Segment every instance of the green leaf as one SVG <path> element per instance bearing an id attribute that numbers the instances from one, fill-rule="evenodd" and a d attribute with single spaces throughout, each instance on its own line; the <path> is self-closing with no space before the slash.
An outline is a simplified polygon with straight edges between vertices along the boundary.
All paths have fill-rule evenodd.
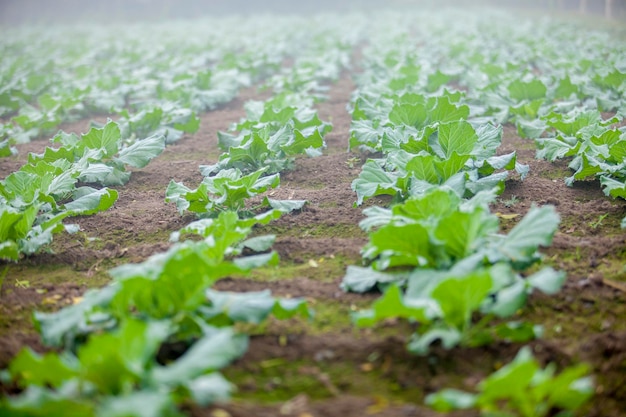
<path id="1" fill-rule="evenodd" d="M 626 199 L 626 182 L 619 181 L 615 179 L 604 175 L 600 177 L 601 185 L 605 194 L 614 198 L 619 198 Z"/>
<path id="2" fill-rule="evenodd" d="M 52 313 L 34 312 L 34 319 L 35 325 L 42 337 L 42 342 L 47 346 L 73 348 L 74 339 L 78 336 L 88 332 L 92 326 L 97 327 L 98 322 L 89 318 L 89 313 L 93 311 L 97 308 L 101 308 L 108 305 L 119 288 L 118 286 L 107 286 L 102 289 L 94 290 L 90 290 L 85 293 L 81 302 L 76 304 L 71 305 Z M 108 317 L 106 314 L 101 323 L 106 324 Z"/>
<path id="3" fill-rule="evenodd" d="M 44 387 L 49 386 L 57 388 L 67 381 L 78 375 L 76 364 L 69 355 L 61 356 L 55 353 L 48 353 L 42 356 L 34 352 L 29 348 L 25 348 L 12 360 L 9 366 L 9 371 L 14 381 L 18 382 L 19 386 L 26 387 L 34 385 Z"/>
<path id="4" fill-rule="evenodd" d="M 403 300 L 401 291 L 397 284 L 392 284 L 387 289 L 383 295 L 373 303 L 371 310 L 360 312 L 354 315 L 353 319 L 356 325 L 360 327 L 366 327 L 371 326 L 378 322 L 388 318 L 402 318 L 425 323 L 432 314 L 432 310 L 436 309 L 436 305 L 428 300 L 414 300 L 414 305 L 407 305 Z"/>
<path id="5" fill-rule="evenodd" d="M 82 196 L 64 205 L 64 209 L 74 215 L 87 215 L 94 214 L 98 212 L 106 210 L 113 206 L 118 197 L 118 192 L 115 190 L 104 188 Z"/>
<path id="6" fill-rule="evenodd" d="M 172 396 L 159 391 L 139 391 L 123 396 L 106 398 L 98 408 L 98 417 L 144 417 L 181 416 L 176 407 Z"/>
<path id="7" fill-rule="evenodd" d="M 143 168 L 154 158 L 160 154 L 165 149 L 165 137 L 162 135 L 156 135 L 145 139 L 137 141 L 130 146 L 123 149 L 119 154 L 116 160 L 123 164 L 132 166 L 138 168 Z"/>
<path id="8" fill-rule="evenodd" d="M 496 294 L 494 303 L 487 308 L 489 312 L 503 318 L 510 317 L 517 313 L 526 303 L 529 292 L 528 288 L 525 282 L 520 280 L 510 285 L 500 289 Z"/>
<path id="9" fill-rule="evenodd" d="M 145 369 L 152 360 L 158 349 L 171 332 L 171 324 L 167 322 L 146 322 L 127 318 L 116 332 L 96 335 L 91 337 L 87 343 L 79 348 L 77 355 L 81 365 L 81 378 L 96 385 L 101 393 L 120 394 L 129 383 L 136 383 L 142 379 Z"/>
<path id="10" fill-rule="evenodd" d="M 344 291 L 350 291 L 359 293 L 363 293 L 372 290 L 379 284 L 388 284 L 405 280 L 408 274 L 381 272 L 375 270 L 370 267 L 361 267 L 353 265 L 349 265 L 346 270 L 346 274 L 342 280 L 341 287 Z"/>
<path id="11" fill-rule="evenodd" d="M 67 396 L 38 386 L 29 386 L 20 396 L 8 399 L 6 404 L 0 402 L 0 415 L 20 417 L 55 417 L 78 416 L 94 416 L 94 405 L 86 400 L 74 398 L 67 398 Z"/>
<path id="12" fill-rule="evenodd" d="M 187 384 L 187 389 L 189 390 L 192 400 L 201 407 L 205 407 L 215 402 L 228 400 L 230 393 L 234 390 L 234 386 L 229 382 L 219 373 L 213 371 L 213 373 L 195 378 Z"/>
<path id="13" fill-rule="evenodd" d="M 405 167 L 406 171 L 412 174 L 416 179 L 425 181 L 431 184 L 439 184 L 440 180 L 440 175 L 445 173 L 441 173 L 436 167 L 436 162 L 439 162 L 436 156 L 432 155 L 417 155 L 408 162 Z M 445 167 L 438 167 L 445 169 Z"/>
<path id="14" fill-rule="evenodd" d="M 217 330 L 211 334 L 205 336 L 194 344 L 184 355 L 174 362 L 166 366 L 157 367 L 153 370 L 151 379 L 156 383 L 174 386 L 179 385 L 183 385 L 188 381 L 193 379 L 201 375 L 223 368 L 235 359 L 241 356 L 246 351 L 248 342 L 246 337 L 242 335 L 236 335 L 233 329 L 229 328 Z"/>
<path id="15" fill-rule="evenodd" d="M 439 412 L 447 412 L 462 409 L 468 409 L 474 407 L 476 403 L 476 395 L 453 389 L 444 389 L 436 393 L 427 395 L 425 399 L 425 404 Z"/>
<path id="16" fill-rule="evenodd" d="M 443 280 L 434 288 L 431 294 L 432 298 L 438 302 L 443 314 L 442 315 L 443 320 L 450 325 L 460 329 L 466 328 L 470 323 L 472 315 L 483 302 L 492 289 L 493 283 L 489 272 L 475 272 L 462 277 L 450 277 Z"/>
<path id="17" fill-rule="evenodd" d="M 526 280 L 533 288 L 537 288 L 544 293 L 550 295 L 556 294 L 560 290 L 564 283 L 566 278 L 565 272 L 561 271 L 556 271 L 550 267 L 546 267 L 535 273 L 527 277 Z"/>
<path id="18" fill-rule="evenodd" d="M 444 153 L 445 158 L 450 158 L 455 153 L 459 155 L 467 155 L 471 153 L 478 140 L 478 135 L 470 123 L 462 120 L 439 124 L 438 135 L 438 140 Z"/>
<path id="19" fill-rule="evenodd" d="M 518 79 L 509 84 L 508 89 L 511 98 L 516 101 L 541 99 L 546 97 L 547 87 L 541 81 L 536 79 L 529 82 L 525 82 Z"/>
<path id="20" fill-rule="evenodd" d="M 572 94 L 577 95 L 579 94 L 579 87 L 571 82 L 569 75 L 566 75 L 564 78 L 560 79 L 557 87 L 555 91 L 555 98 L 569 98 Z"/>
<path id="21" fill-rule="evenodd" d="M 445 250 L 452 258 L 461 259 L 478 250 L 484 238 L 490 234 L 497 232 L 498 228 L 498 219 L 494 216 L 487 215 L 481 210 L 475 210 L 468 213 L 457 211 L 453 212 L 439 222 L 435 230 L 435 234 L 436 238 L 443 242 Z"/>
<path id="22" fill-rule="evenodd" d="M 523 343 L 542 337 L 543 328 L 540 326 L 530 324 L 532 323 L 522 322 L 508 322 L 497 325 L 495 328 L 496 335 L 501 339 L 511 343 Z"/>
<path id="23" fill-rule="evenodd" d="M 227 317 L 228 326 L 235 322 L 253 323 L 258 324 L 265 320 L 270 314 L 276 312 L 283 319 L 288 318 L 299 313 L 306 317 L 310 314 L 303 299 L 291 299 L 286 302 L 273 298 L 269 290 L 257 292 L 238 293 L 230 292 L 221 292 L 208 289 L 206 293 L 210 306 L 202 309 L 203 316 L 210 320 L 220 316 Z"/>
<path id="24" fill-rule="evenodd" d="M 414 224 L 398 225 L 390 224 L 374 232 L 370 235 L 370 242 L 363 248 L 363 257 L 369 259 L 378 259 L 375 263 L 377 269 L 382 270 L 392 267 L 398 266 L 423 267 L 434 264 L 433 248 L 429 238 L 428 230 L 419 224 Z"/>
<path id="25" fill-rule="evenodd" d="M 515 262 L 524 263 L 533 262 L 538 246 L 549 246 L 558 227 L 560 218 L 553 206 L 545 206 L 540 208 L 532 207 L 527 214 L 508 234 L 498 246 L 500 251 L 510 259 Z"/>
<path id="26" fill-rule="evenodd" d="M 451 349 L 458 345 L 462 340 L 462 334 L 458 329 L 452 328 L 444 328 L 436 327 L 426 331 L 426 332 L 421 335 L 415 334 L 412 336 L 407 348 L 410 352 L 419 355 L 427 355 L 430 345 L 439 340 L 445 349 Z"/>
<path id="27" fill-rule="evenodd" d="M 426 107 L 422 104 L 399 103 L 394 105 L 394 106 L 389 114 L 389 120 L 396 125 L 403 125 L 412 126 L 418 128 L 423 127 L 429 116 Z"/>
<path id="28" fill-rule="evenodd" d="M 429 123 L 440 122 L 440 123 L 453 122 L 468 118 L 470 111 L 468 106 L 464 105 L 459 106 L 451 102 L 449 97 L 445 96 L 437 97 L 434 107 L 428 112 Z"/>
<path id="29" fill-rule="evenodd" d="M 353 191 L 357 192 L 357 205 L 361 205 L 364 200 L 376 195 L 394 195 L 402 190 L 397 185 L 397 178 L 394 174 L 387 173 L 376 161 L 369 159 L 363 166 L 358 178 L 353 181 L 351 186 Z"/>
<path id="30" fill-rule="evenodd" d="M 121 136 L 119 125 L 114 122 L 109 120 L 103 128 L 98 128 L 92 127 L 87 134 L 82 135 L 82 143 L 87 147 L 93 149 L 103 149 L 105 157 L 111 157 L 117 153 L 119 148 L 119 143 Z"/>
<path id="31" fill-rule="evenodd" d="M 276 239 L 276 235 L 262 235 L 260 236 L 256 236 L 252 238 L 244 240 L 241 244 L 242 246 L 256 252 L 261 252 L 266 251 L 270 249 L 274 243 Z"/>
<path id="32" fill-rule="evenodd" d="M 266 197 L 264 200 L 264 205 L 268 205 L 272 208 L 281 212 L 282 213 L 289 213 L 296 210 L 301 210 L 307 202 L 306 200 L 276 200 Z"/>

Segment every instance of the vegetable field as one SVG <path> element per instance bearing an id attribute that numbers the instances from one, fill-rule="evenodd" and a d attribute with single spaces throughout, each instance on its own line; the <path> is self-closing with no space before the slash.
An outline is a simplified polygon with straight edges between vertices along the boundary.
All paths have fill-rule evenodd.
<path id="1" fill-rule="evenodd" d="M 337 15 L 229 17 L 126 25 L 22 26 L 0 30 L 0 416 L 429 416 L 626 416 L 626 27 L 617 22 L 586 22 L 572 17 L 520 15 L 500 10 L 383 11 Z"/>

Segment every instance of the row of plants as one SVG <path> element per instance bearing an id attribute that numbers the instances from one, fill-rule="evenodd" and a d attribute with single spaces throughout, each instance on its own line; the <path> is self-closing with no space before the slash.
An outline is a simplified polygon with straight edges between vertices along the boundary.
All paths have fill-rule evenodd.
<path id="1" fill-rule="evenodd" d="M 272 30 L 267 30 L 267 20 L 261 19 L 253 25 L 233 19 L 211 19 L 203 25 L 194 25 L 192 29 L 184 24 L 138 25 L 112 32 L 103 27 L 43 28 L 25 28 L 7 33 L 0 45 L 0 53 L 5 57 L 0 65 L 0 157 L 16 153 L 12 145 L 51 134 L 63 123 L 82 119 L 97 114 L 114 115 L 119 122 L 125 135 L 149 136 L 161 132 L 170 144 L 180 138 L 183 132 L 194 132 L 197 128 L 197 113 L 209 110 L 236 97 L 240 88 L 249 86 L 266 78 L 278 70 L 286 57 L 297 55 L 309 36 L 295 36 L 288 42 L 283 41 L 283 33 L 296 33 L 296 22 L 290 19 L 272 20 Z"/>
<path id="2" fill-rule="evenodd" d="M 238 39 L 206 45 L 197 42 L 217 36 L 212 29 L 198 34 L 199 38 L 182 49 L 170 40 L 161 44 L 165 52 L 172 50 L 172 54 L 156 55 L 147 42 L 152 40 L 139 28 L 121 35 L 104 50 L 94 56 L 93 44 L 107 40 L 108 33 L 97 31 L 85 40 L 80 48 L 73 42 L 60 42 L 54 49 L 46 42 L 32 44 L 23 58 L 11 55 L 0 71 L 2 79 L 6 79 L 7 100 L 16 106 L 2 107 L 5 116 L 26 108 L 34 108 L 29 102 L 57 90 L 74 91 L 73 82 L 92 86 L 96 98 L 108 91 L 114 94 L 116 104 L 76 113 L 75 117 L 83 117 L 93 110 L 116 114 L 117 120 L 103 125 L 93 122 L 94 129 L 81 138 L 60 131 L 51 141 L 59 146 L 47 148 L 42 156 L 30 155 L 28 164 L 2 181 L 2 215 L 4 220 L 0 258 L 18 260 L 20 256 L 33 254 L 52 241 L 52 234 L 63 230 L 76 231 L 76 226 L 64 226 L 61 221 L 68 216 L 92 214 L 110 208 L 117 198 L 117 190 L 92 188 L 86 185 L 117 186 L 125 184 L 131 175 L 124 166 L 140 168 L 185 133 L 195 133 L 200 126 L 196 112 L 209 110 L 234 98 L 239 88 L 264 79 L 279 69 L 285 56 L 294 56 L 295 64 L 267 82 L 281 93 L 266 102 L 247 103 L 247 121 L 233 127 L 239 134 L 221 133 L 219 143 L 226 152 L 214 167 L 203 167 L 207 182 L 194 190 L 172 182 L 166 196 L 183 208 L 184 195 L 199 193 L 197 198 L 208 203 L 208 196 L 215 197 L 208 210 L 215 214 L 224 209 L 243 210 L 244 199 L 279 185 L 279 176 L 260 178 L 290 167 L 295 156 L 304 152 L 312 156 L 319 155 L 324 145 L 323 136 L 331 130 L 330 124 L 321 122 L 311 107 L 321 97 L 321 82 L 337 79 L 338 73 L 346 64 L 347 47 L 325 48 L 336 36 L 335 32 L 324 33 L 325 28 L 304 36 L 295 36 L 279 48 L 268 48 L 283 31 L 294 32 L 294 22 L 285 20 L 273 31 L 264 34 L 265 44 L 243 31 Z M 31 59 L 63 56 L 56 62 L 50 74 L 41 74 L 47 67 L 32 65 Z M 5 41 L 4 46 L 10 52 L 35 34 L 25 34 Z M 29 76 L 41 81 L 29 96 L 22 93 L 30 84 Z M 73 32 L 59 29 L 52 38 L 67 39 Z M 183 36 L 182 27 L 174 26 L 175 38 Z M 126 46 L 122 41 L 137 34 L 136 41 Z M 86 66 L 85 62 L 99 62 L 106 58 L 106 64 Z M 335 59 L 317 53 L 322 50 L 335 55 Z M 6 145 L 21 141 L 5 139 Z M 219 170 L 223 171 L 214 178 L 208 178 Z M 73 97 L 76 104 L 84 99 Z M 241 56 L 232 55 L 237 48 Z M 276 204 L 268 199 L 264 205 Z M 115 65 L 115 71 L 104 71 Z M 98 196 L 105 196 L 100 205 Z M 71 201 L 83 197 L 77 204 Z"/>
<path id="3" fill-rule="evenodd" d="M 273 88 L 274 94 L 265 101 L 250 100 L 245 104 L 246 116 L 238 123 L 232 125 L 228 132 L 218 132 L 218 145 L 223 151 L 214 165 L 200 165 L 200 171 L 205 178 L 197 188 L 193 189 L 171 180 L 166 192 L 166 201 L 174 202 L 180 211 L 189 210 L 201 217 L 213 217 L 223 210 L 235 210 L 245 217 L 253 216 L 256 209 L 267 207 L 289 211 L 302 208 L 305 202 L 297 200 L 284 200 L 280 201 L 264 198 L 254 207 L 246 206 L 246 200 L 280 185 L 280 172 L 294 167 L 295 158 L 300 155 L 311 157 L 320 156 L 325 147 L 324 136 L 332 130 L 331 124 L 321 120 L 313 107 L 316 102 L 325 98 L 323 84 L 337 80 L 341 71 L 347 64 L 346 47 L 337 41 L 337 32 L 332 31 L 311 40 L 311 44 L 296 57 L 292 65 L 272 77 L 263 88 Z"/>
<path id="4" fill-rule="evenodd" d="M 552 295 L 560 290 L 566 274 L 540 265 L 539 247 L 550 246 L 560 220 L 553 206 L 534 207 L 505 235 L 500 230 L 500 218 L 488 208 L 502 191 L 510 170 L 515 170 L 523 180 L 529 168 L 516 162 L 515 153 L 499 154 L 503 129 L 497 123 L 515 122 L 521 132 L 530 118 L 549 108 L 553 114 L 567 107 L 562 94 L 548 89 L 533 66 L 541 65 L 541 71 L 549 72 L 549 59 L 538 62 L 516 55 L 523 50 L 505 30 L 479 32 L 472 22 L 450 32 L 436 25 L 428 26 L 428 36 L 399 34 L 390 28 L 364 51 L 364 71 L 356 77 L 358 88 L 349 109 L 352 114 L 350 149 L 356 148 L 375 156 L 366 161 L 358 178 L 352 184 L 359 205 L 375 196 L 391 195 L 388 209 L 372 205 L 363 211 L 366 217 L 360 224 L 370 240 L 361 250 L 364 266 L 349 266 L 342 284 L 343 290 L 361 292 L 383 290 L 383 295 L 369 308 L 352 315 L 357 326 L 373 326 L 394 317 L 415 323 L 406 348 L 417 355 L 427 355 L 434 345 L 471 348 L 496 342 L 523 343 L 541 336 L 542 327 L 519 319 L 529 296 L 536 290 Z M 479 395 L 448 389 L 426 396 L 426 403 L 441 412 L 476 407 L 485 415 L 546 416 L 555 408 L 569 414 L 580 407 L 593 395 L 594 389 L 587 365 L 572 366 L 556 376 L 554 364 L 543 370 L 525 347 L 514 360 L 478 384 Z M 620 95 L 608 90 L 601 95 L 594 90 L 587 93 L 598 97 L 597 107 L 613 105 L 609 99 L 619 99 Z M 495 59 L 479 57 L 490 43 L 484 37 L 497 34 L 502 45 L 495 51 L 488 49 Z M 565 90 L 565 81 L 552 73 L 550 89 Z M 591 104 L 572 92 L 570 106 Z M 596 76 L 594 89 L 602 85 L 603 80 Z M 476 81 L 489 79 L 489 85 Z M 507 64 L 497 70 L 500 62 Z"/>
<path id="5" fill-rule="evenodd" d="M 223 211 L 215 218 L 190 225 L 178 233 L 201 235 L 201 241 L 187 240 L 175 244 L 166 252 L 154 255 L 142 263 L 121 265 L 110 271 L 112 282 L 103 288 L 87 292 L 79 302 L 53 313 L 36 313 L 34 319 L 45 345 L 62 350 L 40 355 L 27 348 L 17 355 L 2 375 L 5 383 L 11 382 L 22 390 L 19 395 L 4 398 L 0 403 L 0 415 L 53 416 L 70 415 L 93 416 L 179 416 L 179 406 L 190 402 L 205 405 L 227 398 L 233 387 L 218 371 L 247 351 L 247 338 L 236 330 L 236 323 L 260 323 L 271 314 L 278 318 L 287 318 L 295 315 L 310 316 L 310 312 L 301 299 L 274 299 L 268 291 L 253 293 L 220 292 L 211 288 L 220 278 L 245 274 L 255 267 L 275 263 L 279 260 L 275 251 L 266 252 L 274 241 L 270 235 L 248 238 L 254 224 L 263 224 L 280 217 L 281 211 L 273 210 L 252 218 L 240 219 L 235 211 Z M 242 256 L 243 249 L 265 252 L 257 255 Z"/>
<path id="6" fill-rule="evenodd" d="M 59 147 L 48 147 L 43 154 L 30 154 L 27 163 L 0 182 L 0 217 L 2 226 L 0 230 L 0 259 L 18 261 L 21 256 L 35 253 L 52 241 L 53 234 L 64 230 L 75 233 L 78 226 L 63 224 L 64 218 L 81 215 L 89 215 L 109 209 L 117 200 L 118 191 L 101 186 L 122 185 L 129 180 L 131 173 L 125 169 L 129 166 L 139 168 L 143 167 L 162 152 L 165 146 L 165 136 L 157 135 L 141 139 L 123 138 L 118 124 L 110 120 L 104 127 L 91 129 L 88 133 L 81 136 L 61 132 L 52 139 Z"/>
<path id="7" fill-rule="evenodd" d="M 182 215 L 186 210 L 194 213 L 200 218 L 170 236 L 174 244 L 166 253 L 154 255 L 142 263 L 123 265 L 109 271 L 113 281 L 102 289 L 88 291 L 78 303 L 52 313 L 35 313 L 35 322 L 45 345 L 62 349 L 61 353 L 38 354 L 27 348 L 15 358 L 2 376 L 23 390 L 19 395 L 5 399 L 0 405 L 0 412 L 28 415 L 167 416 L 181 415 L 179 407 L 190 402 L 204 406 L 227 398 L 233 387 L 218 371 L 247 351 L 247 338 L 236 330 L 237 323 L 260 323 L 271 314 L 278 318 L 310 317 L 311 313 L 301 299 L 274 299 L 268 291 L 249 293 L 220 292 L 211 288 L 218 279 L 246 274 L 255 267 L 278 263 L 278 255 L 270 249 L 276 237 L 272 235 L 250 236 L 255 226 L 265 224 L 303 206 L 305 201 L 264 199 L 255 206 L 256 196 L 280 184 L 279 172 L 293 166 L 295 155 L 318 156 L 324 146 L 323 137 L 332 127 L 320 121 L 312 107 L 314 100 L 307 95 L 318 81 L 327 80 L 318 76 L 305 82 L 292 92 L 282 91 L 266 101 L 246 103 L 247 117 L 230 130 L 238 135 L 220 132 L 219 142 L 224 151 L 215 167 L 201 167 L 205 179 L 194 191 L 172 180 L 166 191 L 166 201 L 174 202 Z M 105 154 L 114 169 L 121 169 L 112 144 Z M 47 150 L 40 158 L 53 161 L 60 151 Z M 261 147 L 265 152 L 242 156 L 248 149 Z M 65 142 L 84 147 L 84 141 L 73 141 L 67 134 Z M 113 178 L 129 179 L 118 172 Z M 166 138 L 161 134 L 161 150 Z M 111 121 L 105 128 L 115 126 L 119 126 Z"/>

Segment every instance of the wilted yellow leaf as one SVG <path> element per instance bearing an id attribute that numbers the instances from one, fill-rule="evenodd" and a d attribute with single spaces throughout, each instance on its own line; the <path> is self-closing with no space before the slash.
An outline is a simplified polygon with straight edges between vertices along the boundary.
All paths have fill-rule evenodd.
<path id="1" fill-rule="evenodd" d="M 514 219 L 520 215 L 516 213 L 510 214 L 503 214 L 499 212 L 495 212 L 496 216 L 506 220 Z"/>
<path id="2" fill-rule="evenodd" d="M 377 414 L 383 411 L 388 408 L 390 404 L 388 399 L 382 396 L 378 395 L 374 396 L 374 404 L 371 405 L 367 407 L 366 412 L 369 415 Z"/>
<path id="3" fill-rule="evenodd" d="M 44 305 L 48 305 L 55 304 L 61 299 L 61 295 L 57 294 L 56 294 L 49 297 L 45 297 L 42 301 L 43 306 Z"/>

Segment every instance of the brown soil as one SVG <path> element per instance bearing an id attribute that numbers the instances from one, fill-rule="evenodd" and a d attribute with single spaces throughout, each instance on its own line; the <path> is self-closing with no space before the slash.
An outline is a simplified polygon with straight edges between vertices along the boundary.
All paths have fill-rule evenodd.
<path id="1" fill-rule="evenodd" d="M 287 216 L 258 231 L 278 234 L 275 248 L 282 258 L 281 269 L 252 273 L 249 277 L 225 279 L 217 284 L 218 289 L 237 291 L 270 289 L 277 295 L 307 298 L 318 314 L 310 323 L 296 318 L 283 322 L 274 321 L 252 331 L 249 353 L 224 372 L 239 388 L 232 402 L 205 410 L 191 405 L 185 409 L 192 416 L 406 416 L 435 416 L 420 405 L 425 395 L 446 386 L 472 390 L 477 382 L 514 357 L 520 345 L 498 343 L 482 348 L 445 350 L 437 347 L 425 358 L 410 356 L 404 346 L 412 328 L 408 324 L 390 321 L 374 329 L 359 330 L 350 325 L 349 312 L 372 303 L 377 294 L 344 294 L 338 286 L 347 265 L 360 263 L 359 250 L 368 241 L 357 225 L 362 218 L 361 209 L 352 207 L 356 197 L 349 185 L 358 174 L 363 157 L 347 152 L 350 118 L 345 108 L 354 86 L 347 75 L 331 88 L 329 100 L 317 105 L 322 120 L 331 120 L 335 129 L 326 137 L 328 148 L 323 157 L 297 160 L 295 170 L 282 174 L 280 189 L 272 191 L 274 198 L 306 199 L 309 203 L 301 213 Z M 534 295 L 520 318 L 545 325 L 545 337 L 531 345 L 539 359 L 564 366 L 583 361 L 592 365 L 598 392 L 585 414 L 589 416 L 626 416 L 626 344 L 626 274 L 623 269 L 626 238 L 618 223 L 626 214 L 626 202 L 605 198 L 597 181 L 584 181 L 567 188 L 562 177 L 570 175 L 565 162 L 536 161 L 533 143 L 519 138 L 512 126 L 505 126 L 502 153 L 517 150 L 519 160 L 530 165 L 532 173 L 523 181 L 512 177 L 493 212 L 521 215 L 501 223 L 508 230 L 533 204 L 555 204 L 563 221 L 544 262 L 568 272 L 566 287 L 556 296 Z M 0 367 L 4 367 L 22 346 L 43 350 L 28 317 L 33 310 L 52 310 L 72 302 L 86 289 L 107 282 L 106 270 L 121 263 L 140 261 L 168 247 L 168 235 L 193 219 L 190 215 L 180 216 L 173 205 L 164 203 L 164 191 L 171 178 L 194 187 L 202 179 L 197 167 L 217 159 L 216 133 L 242 118 L 245 100 L 262 97 L 251 89 L 229 104 L 202 116 L 201 130 L 178 141 L 145 168 L 134 172 L 128 185 L 118 188 L 121 196 L 113 209 L 93 216 L 73 219 L 83 231 L 76 235 L 57 235 L 50 251 L 5 266 L 6 274 L 0 295 Z M 19 146 L 19 156 L 0 159 L 0 175 L 4 177 L 24 163 L 28 151 L 41 152 L 48 142 L 39 141 Z M 88 120 L 64 128 L 85 132 Z M 473 416 L 472 411 L 450 415 Z"/>

